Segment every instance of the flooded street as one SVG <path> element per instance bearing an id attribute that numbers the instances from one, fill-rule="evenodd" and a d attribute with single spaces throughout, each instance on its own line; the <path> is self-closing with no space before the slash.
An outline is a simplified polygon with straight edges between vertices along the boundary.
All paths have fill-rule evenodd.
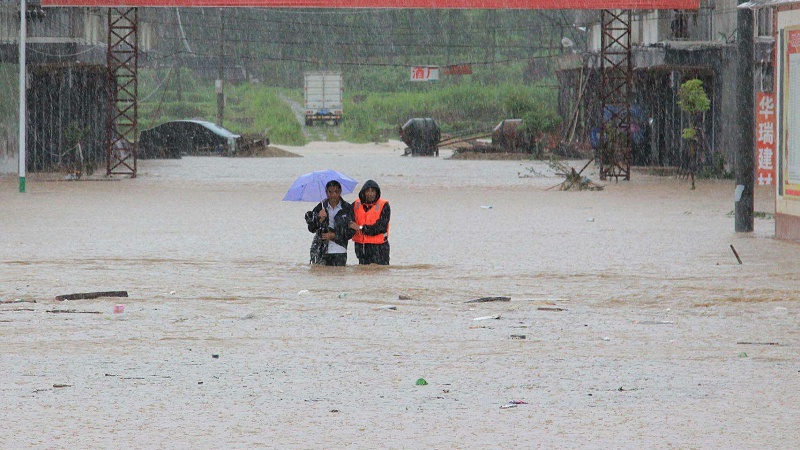
<path id="1" fill-rule="evenodd" d="M 541 161 L 468 161 L 402 156 L 404 145 L 394 140 L 387 144 L 314 143 L 302 148 L 284 147 L 303 158 L 202 158 L 139 161 L 139 178 L 108 181 L 63 182 L 29 176 L 27 194 L 17 193 L 17 177 L 0 176 L 0 301 L 36 300 L 0 305 L 0 364 L 3 371 L 0 448 L 584 448 L 800 448 L 800 245 L 773 239 L 774 220 L 757 217 L 753 234 L 734 233 L 733 180 L 700 180 L 693 192 L 685 180 L 633 171 L 631 182 L 604 182 L 600 192 L 563 192 L 553 187 L 563 180 Z M 391 206 L 391 267 L 359 267 L 351 244 L 346 268 L 309 267 L 310 238 L 302 216 L 315 205 L 280 201 L 297 175 L 332 168 L 363 182 L 374 178 Z M 56 294 L 126 290 L 130 297 L 56 302 Z M 774 213 L 772 190 L 758 188 L 755 210 Z M 479 297 L 510 296 L 510 302 L 464 303 Z M 124 314 L 112 314 L 117 303 L 125 304 Z M 597 169 L 592 167 L 587 174 L 597 183 Z"/>

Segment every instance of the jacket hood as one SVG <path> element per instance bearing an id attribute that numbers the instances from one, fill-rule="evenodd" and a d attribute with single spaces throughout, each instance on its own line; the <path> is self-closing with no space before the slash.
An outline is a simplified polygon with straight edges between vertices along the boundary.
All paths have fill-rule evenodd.
<path id="1" fill-rule="evenodd" d="M 365 190 L 369 188 L 374 188 L 377 194 L 375 199 L 376 201 L 381 198 L 381 191 L 379 185 L 374 181 L 370 179 L 365 182 L 360 191 L 358 196 L 362 204 L 366 204 L 365 195 Z"/>

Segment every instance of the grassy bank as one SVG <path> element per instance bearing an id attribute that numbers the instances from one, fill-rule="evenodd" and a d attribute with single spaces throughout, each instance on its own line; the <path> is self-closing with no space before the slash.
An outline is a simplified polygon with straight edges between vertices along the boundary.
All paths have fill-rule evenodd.
<path id="1" fill-rule="evenodd" d="M 289 104 L 282 100 L 282 96 L 302 101 L 300 93 L 289 90 L 272 88 L 257 84 L 244 84 L 236 86 L 226 86 L 226 103 L 224 111 L 223 126 L 236 133 L 260 133 L 269 136 L 272 142 L 287 145 L 302 145 L 306 142 L 302 130 L 302 126 L 294 115 Z M 215 89 L 212 83 L 202 83 L 197 80 L 186 70 L 182 71 L 179 83 L 176 73 L 169 68 L 163 71 L 143 70 L 140 76 L 140 129 L 147 129 L 167 121 L 183 119 L 195 119 L 217 122 L 217 99 Z"/>
<path id="2" fill-rule="evenodd" d="M 547 110 L 555 111 L 556 91 L 550 87 L 535 87 L 509 81 L 488 85 L 482 79 L 435 83 L 395 83 L 382 88 L 399 85 L 404 88 L 391 91 L 374 91 L 369 88 L 381 88 L 374 79 L 367 83 L 360 79 L 352 83 L 369 89 L 345 91 L 344 106 L 345 118 L 339 127 L 338 138 L 353 142 L 383 141 L 398 138 L 398 127 L 412 117 L 433 117 L 446 133 L 487 132 L 502 119 L 519 118 L 532 111 Z M 302 125 L 297 119 L 289 102 L 303 105 L 302 90 L 269 87 L 259 84 L 243 84 L 226 87 L 225 127 L 236 133 L 264 133 L 276 144 L 301 145 L 306 142 Z M 217 113 L 216 98 L 213 85 L 207 82 L 202 83 L 190 76 L 188 70 L 181 73 L 179 91 L 177 74 L 165 71 L 144 71 L 140 78 L 140 128 L 145 129 L 169 120 L 184 119 L 200 119 L 215 122 Z"/>
<path id="3" fill-rule="evenodd" d="M 488 86 L 464 83 L 425 92 L 371 93 L 366 92 L 349 95 L 345 104 L 347 118 L 342 124 L 344 138 L 353 142 L 380 141 L 389 138 L 398 138 L 398 127 L 412 117 L 433 117 L 446 133 L 486 132 L 503 119 L 523 117 L 526 113 L 541 108 L 551 108 L 555 111 L 556 93 L 552 90 L 515 84 Z"/>

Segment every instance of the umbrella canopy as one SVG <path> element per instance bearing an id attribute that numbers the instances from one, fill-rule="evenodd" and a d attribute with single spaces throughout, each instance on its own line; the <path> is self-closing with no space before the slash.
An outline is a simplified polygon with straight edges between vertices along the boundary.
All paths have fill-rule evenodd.
<path id="1" fill-rule="evenodd" d="M 325 187 L 328 182 L 334 180 L 339 182 L 342 187 L 342 195 L 352 193 L 358 182 L 348 176 L 333 170 L 323 170 L 307 173 L 297 178 L 284 197 L 282 201 L 297 201 L 320 202 L 327 198 Z"/>

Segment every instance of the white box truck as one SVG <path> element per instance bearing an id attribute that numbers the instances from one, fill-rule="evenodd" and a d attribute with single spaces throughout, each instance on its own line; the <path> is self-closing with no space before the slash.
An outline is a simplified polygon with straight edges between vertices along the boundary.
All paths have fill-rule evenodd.
<path id="1" fill-rule="evenodd" d="M 327 71 L 309 71 L 304 74 L 305 120 L 305 126 L 312 126 L 315 121 L 323 121 L 337 125 L 342 118 L 343 114 L 342 99 L 343 101 L 343 84 L 341 72 Z"/>

